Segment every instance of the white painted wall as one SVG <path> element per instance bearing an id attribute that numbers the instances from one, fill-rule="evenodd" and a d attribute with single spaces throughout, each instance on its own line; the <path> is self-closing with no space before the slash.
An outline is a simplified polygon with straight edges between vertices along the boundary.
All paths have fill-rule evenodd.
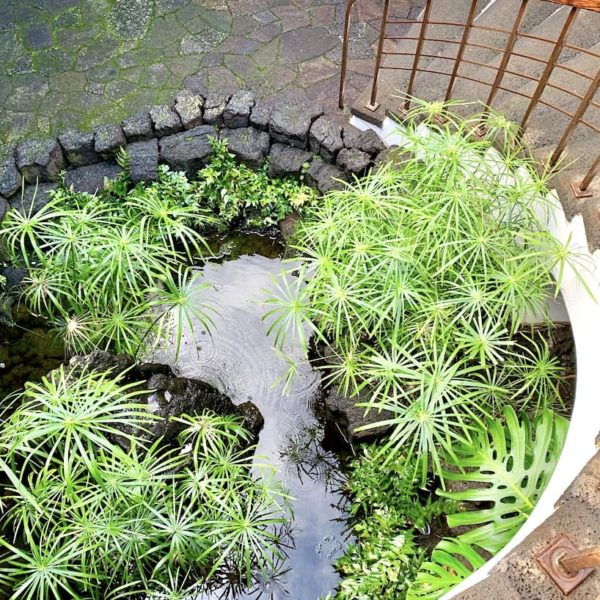
<path id="1" fill-rule="evenodd" d="M 576 344 L 577 374 L 575 401 L 569 430 L 564 449 L 553 476 L 541 498 L 528 520 L 510 543 L 484 566 L 442 599 L 448 600 L 486 578 L 494 566 L 553 513 L 555 504 L 576 476 L 596 452 L 595 440 L 600 431 L 600 378 L 598 374 L 600 367 L 598 344 L 600 340 L 600 306 L 586 291 L 574 272 L 569 269 L 564 274 L 561 291 L 564 305 L 556 304 L 552 307 L 552 314 L 562 320 L 566 315 L 570 319 Z M 570 247 L 584 256 L 589 269 L 580 272 L 596 298 L 600 300 L 600 252 L 589 253 L 582 217 L 578 215 L 569 223 L 558 201 L 556 207 L 547 222 L 549 231 L 559 240 L 565 243 L 570 239 Z M 406 143 L 396 123 L 388 118 L 380 128 L 352 116 L 351 124 L 362 130 L 373 129 L 388 146 L 402 145 Z M 428 135 L 424 127 L 423 134 Z"/>

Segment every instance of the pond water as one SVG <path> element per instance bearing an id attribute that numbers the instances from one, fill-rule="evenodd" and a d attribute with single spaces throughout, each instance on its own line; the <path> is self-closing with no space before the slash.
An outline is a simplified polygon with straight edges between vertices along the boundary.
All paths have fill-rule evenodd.
<path id="1" fill-rule="evenodd" d="M 256 454 L 275 467 L 278 476 L 293 497 L 294 516 L 285 561 L 271 574 L 258 574 L 250 590 L 230 581 L 205 593 L 201 600 L 231 599 L 316 600 L 336 588 L 338 578 L 331 563 L 339 557 L 348 543 L 345 506 L 346 499 L 340 490 L 344 480 L 338 455 L 324 449 L 321 443 L 325 435 L 323 425 L 315 415 L 321 391 L 320 375 L 306 362 L 299 367 L 297 376 L 286 394 L 279 380 L 288 365 L 274 350 L 262 317 L 266 309 L 263 303 L 275 279 L 284 268 L 281 256 L 284 250 L 280 238 L 266 235 L 231 233 L 212 237 L 208 240 L 214 255 L 202 268 L 202 277 L 212 285 L 202 297 L 215 308 L 214 325 L 209 333 L 200 327 L 185 332 L 181 353 L 177 359 L 169 352 L 157 354 L 154 359 L 171 364 L 176 375 L 204 380 L 231 397 L 235 403 L 254 402 L 263 415 L 265 423 L 260 435 Z M 0 399 L 23 386 L 26 381 L 39 381 L 41 377 L 64 361 L 63 350 L 41 322 L 21 314 L 16 328 L 2 327 L 0 333 Z"/>
<path id="2" fill-rule="evenodd" d="M 238 403 L 250 400 L 260 409 L 265 421 L 256 452 L 276 468 L 278 476 L 293 497 L 294 517 L 291 534 L 291 547 L 286 550 L 287 559 L 272 576 L 259 576 L 253 589 L 233 593 L 225 586 L 206 594 L 203 598 L 270 599 L 315 600 L 335 589 L 338 579 L 331 563 L 342 554 L 347 543 L 345 499 L 340 490 L 343 477 L 337 457 L 322 447 L 323 429 L 313 410 L 320 393 L 320 375 L 306 363 L 300 365 L 297 376 L 286 394 L 280 379 L 288 364 L 272 347 L 272 339 L 267 336 L 267 324 L 261 319 L 265 311 L 264 300 L 284 266 L 281 260 L 256 254 L 238 256 L 239 245 L 234 241 L 230 254 L 239 257 L 222 263 L 210 262 L 203 268 L 203 278 L 212 285 L 202 298 L 212 304 L 217 313 L 210 333 L 198 328 L 185 332 L 180 355 L 159 354 L 155 359 L 171 364 L 177 375 L 205 380 Z M 258 249 L 251 238 L 242 241 L 245 252 Z M 267 241 L 255 239 L 261 248 Z"/>

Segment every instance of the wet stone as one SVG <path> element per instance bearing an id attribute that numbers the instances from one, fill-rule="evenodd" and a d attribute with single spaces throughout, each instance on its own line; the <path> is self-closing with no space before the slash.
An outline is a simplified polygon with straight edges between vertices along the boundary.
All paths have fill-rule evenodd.
<path id="1" fill-rule="evenodd" d="M 208 137 L 217 135 L 216 129 L 208 125 L 203 125 L 184 132 L 162 138 L 159 145 L 160 151 L 160 160 L 168 165 L 174 170 L 185 171 L 189 178 L 193 178 L 197 175 L 197 171 L 203 167 L 208 161 L 212 152 Z"/>
<path id="2" fill-rule="evenodd" d="M 59 141 L 64 151 L 67 160 L 69 164 L 76 167 L 89 165 L 99 162 L 99 157 L 94 146 L 94 133 L 84 133 L 75 129 L 68 129 L 59 136 Z"/>
<path id="3" fill-rule="evenodd" d="M 128 146 L 128 151 L 130 159 L 130 171 L 131 181 L 135 184 L 141 182 L 156 181 L 158 178 L 158 163 L 159 159 L 158 142 L 155 138 L 151 140 L 135 142 Z"/>
<path id="4" fill-rule="evenodd" d="M 304 165 L 310 161 L 311 157 L 311 153 L 300 149 L 291 147 L 283 144 L 276 143 L 272 146 L 270 154 L 269 175 L 272 177 L 281 177 L 298 175 L 301 171 Z"/>
<path id="5" fill-rule="evenodd" d="M 0 197 L 0 223 L 2 222 L 6 214 L 10 208 L 10 206 L 7 200 L 1 196 Z"/>
<path id="6" fill-rule="evenodd" d="M 303 149 L 307 147 L 309 131 L 313 121 L 319 114 L 315 115 L 313 110 L 300 106 L 283 105 L 281 108 L 275 108 L 270 118 L 269 129 L 272 137 L 277 141 L 301 148 Z"/>
<path id="7" fill-rule="evenodd" d="M 342 131 L 342 126 L 332 122 L 329 118 L 322 116 L 314 122 L 310 130 L 309 137 L 310 148 L 312 152 L 320 155 L 329 162 L 335 162 L 335 158 L 338 151 L 343 148 Z"/>
<path id="8" fill-rule="evenodd" d="M 51 200 L 51 192 L 57 189 L 57 184 L 53 183 L 41 183 L 37 185 L 28 185 L 23 188 L 23 192 L 18 194 L 11 199 L 11 208 L 19 212 L 24 215 L 35 214 L 45 206 Z"/>
<path id="9" fill-rule="evenodd" d="M 238 91 L 232 95 L 223 113 L 223 119 L 224 125 L 230 129 L 248 127 L 250 114 L 255 103 L 254 95 L 248 91 Z"/>
<path id="10" fill-rule="evenodd" d="M 57 140 L 53 139 L 27 139 L 18 144 L 16 154 L 16 163 L 21 173 L 27 182 L 44 181 L 56 181 L 60 172 L 65 168 L 65 162 L 62 149 Z"/>
<path id="11" fill-rule="evenodd" d="M 108 159 L 116 156 L 120 148 L 125 147 L 127 143 L 122 128 L 118 125 L 102 125 L 95 128 L 94 132 L 95 150 L 103 159 Z"/>
<path id="12" fill-rule="evenodd" d="M 155 133 L 159 138 L 177 133 L 182 130 L 182 124 L 179 116 L 172 106 L 166 105 L 161 105 L 150 108 L 150 115 L 153 125 Z"/>
<path id="13" fill-rule="evenodd" d="M 0 158 L 0 193 L 3 197 L 8 198 L 15 194 L 21 186 L 22 182 L 22 176 L 18 170 L 13 156 L 11 155 Z"/>
<path id="14" fill-rule="evenodd" d="M 53 43 L 49 26 L 45 23 L 37 23 L 28 28 L 25 36 L 27 45 L 31 50 L 36 50 L 48 47 Z"/>
<path id="15" fill-rule="evenodd" d="M 343 137 L 344 145 L 348 148 L 356 148 L 373 156 L 374 156 L 386 149 L 386 145 L 381 139 L 373 130 L 369 129 L 362 131 L 350 125 L 344 126 Z"/>
<path id="16" fill-rule="evenodd" d="M 107 161 L 70 170 L 65 173 L 64 183 L 67 188 L 71 188 L 77 192 L 85 192 L 91 194 L 95 194 L 105 189 L 107 180 L 116 180 L 123 171 L 115 161 Z"/>
<path id="17" fill-rule="evenodd" d="M 180 117 L 183 128 L 187 130 L 203 124 L 203 115 L 204 98 L 199 94 L 195 93 L 190 90 L 183 90 L 177 94 L 175 101 L 175 110 Z"/>
<path id="18" fill-rule="evenodd" d="M 153 138 L 152 124 L 149 112 L 141 112 L 123 120 L 122 124 L 122 128 L 128 142 L 136 142 Z"/>
<path id="19" fill-rule="evenodd" d="M 277 21 L 277 17 L 269 10 L 264 11 L 260 12 L 253 15 L 254 20 L 255 20 L 262 25 L 270 24 Z"/>
<path id="20" fill-rule="evenodd" d="M 370 165 L 372 160 L 370 155 L 356 148 L 343 148 L 339 153 L 336 161 L 338 166 L 348 172 L 356 174 L 364 173 Z"/>
<path id="21" fill-rule="evenodd" d="M 239 160 L 248 165 L 254 167 L 260 166 L 269 152 L 270 142 L 270 137 L 266 132 L 260 131 L 253 127 L 245 127 L 247 128 L 223 129 L 221 132 L 222 137 L 228 141 L 228 145 L 229 151 L 235 155 Z"/>
<path id="22" fill-rule="evenodd" d="M 223 125 L 223 115 L 229 99 L 229 96 L 217 95 L 208 95 L 205 101 L 204 114 L 204 123 L 211 125 Z"/>
<path id="23" fill-rule="evenodd" d="M 347 181 L 347 177 L 343 171 L 337 167 L 324 161 L 319 158 L 315 158 L 312 162 L 305 175 L 308 184 L 317 188 L 320 192 L 324 194 L 334 190 L 338 190 L 344 188 L 343 181 Z"/>

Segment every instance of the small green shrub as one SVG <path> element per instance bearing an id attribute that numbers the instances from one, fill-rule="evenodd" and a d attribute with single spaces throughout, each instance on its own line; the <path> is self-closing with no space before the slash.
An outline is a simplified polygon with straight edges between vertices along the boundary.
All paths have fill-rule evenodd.
<path id="1" fill-rule="evenodd" d="M 211 139 L 213 155 L 208 165 L 199 172 L 198 192 L 206 199 L 208 205 L 222 221 L 224 227 L 239 225 L 252 229 L 273 226 L 294 210 L 301 212 L 316 199 L 316 191 L 293 178 L 270 178 L 268 172 L 268 161 L 257 169 L 252 169 L 243 164 L 237 164 L 233 154 L 228 151 L 226 141 Z"/>
<path id="2" fill-rule="evenodd" d="M 406 595 L 410 583 L 414 580 L 426 555 L 425 549 L 419 547 L 416 538 L 418 534 L 429 532 L 432 524 L 436 525 L 443 513 L 455 510 L 456 506 L 453 502 L 436 498 L 428 491 L 419 489 L 414 479 L 414 470 L 393 461 L 385 462 L 377 452 L 377 447 L 364 447 L 361 456 L 350 463 L 350 475 L 347 488 L 352 500 L 350 514 L 356 541 L 335 564 L 343 578 L 335 598 L 339 600 L 371 600 L 375 598 L 398 600 Z"/>
<path id="3" fill-rule="evenodd" d="M 279 555 L 280 531 L 290 514 L 286 495 L 265 466 L 260 480 L 252 476 L 253 448 L 247 448 L 249 434 L 234 417 L 218 417 L 210 413 L 182 417 L 181 447 L 167 448 L 159 441 L 150 446 L 139 437 L 155 418 L 139 400 L 138 384 L 126 385 L 106 374 L 86 373 L 76 377 L 60 369 L 38 384 L 29 384 L 15 401 L 16 411 L 6 419 L 0 432 L 0 469 L 9 481 L 2 486 L 3 507 L 0 513 L 0 587 L 15 600 L 43 600 L 73 598 L 163 597 L 186 588 L 196 592 L 218 569 L 226 567 L 230 575 L 248 581 L 254 568 L 267 568 Z"/>
<path id="4" fill-rule="evenodd" d="M 540 408 L 561 406 L 558 392 L 561 370 L 543 338 L 531 334 L 526 342 L 524 318 L 532 313 L 547 321 L 546 298 L 561 286 L 551 273 L 578 263 L 578 256 L 548 233 L 541 212 L 550 207 L 545 178 L 538 175 L 511 134 L 509 125 L 498 119 L 482 140 L 473 134 L 481 119 L 463 120 L 456 116 L 443 126 L 424 114 L 431 133 L 424 137 L 422 128 L 408 125 L 404 134 L 408 142 L 401 166 L 387 165 L 331 194 L 309 209 L 297 233 L 295 247 L 301 256 L 291 269 L 300 274 L 296 284 L 280 283 L 270 300 L 266 317 L 278 348 L 293 343 L 308 349 L 307 331 L 313 333 L 325 359 L 326 380 L 348 394 L 366 394 L 365 410 L 388 413 L 384 420 L 367 427 L 392 426 L 392 433 L 382 450 L 392 461 L 393 451 L 418 458 L 423 481 L 430 467 L 441 474 L 441 453 L 451 456 L 454 443 L 467 438 L 476 418 L 492 414 L 506 405 Z M 503 153 L 496 151 L 495 144 L 504 144 Z"/>
<path id="5" fill-rule="evenodd" d="M 122 197 L 122 181 L 118 181 L 101 196 L 92 196 L 63 189 L 54 192 L 50 201 L 38 213 L 10 211 L 2 225 L 0 235 L 5 237 L 12 261 L 25 267 L 28 273 L 24 283 L 23 299 L 31 313 L 44 316 L 64 339 L 67 350 L 74 353 L 85 353 L 95 348 L 135 354 L 143 343 L 162 337 L 168 339 L 172 332 L 173 309 L 177 308 L 184 319 L 197 318 L 208 324 L 209 317 L 198 298 L 201 294 L 201 285 L 190 285 L 196 275 L 180 266 L 192 255 L 201 254 L 204 241 L 197 228 L 213 221 L 212 217 L 189 201 L 186 187 L 180 176 L 163 169 L 159 183 L 133 189 Z M 179 333 L 181 319 L 175 323 Z"/>

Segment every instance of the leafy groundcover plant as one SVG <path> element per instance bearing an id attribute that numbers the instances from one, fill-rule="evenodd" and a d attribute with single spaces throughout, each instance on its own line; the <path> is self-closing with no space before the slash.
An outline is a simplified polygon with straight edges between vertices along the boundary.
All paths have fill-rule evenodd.
<path id="1" fill-rule="evenodd" d="M 256 468 L 248 433 L 235 418 L 206 414 L 178 418 L 183 429 L 178 447 L 168 448 L 159 441 L 151 444 L 144 441 L 144 432 L 154 418 L 139 401 L 139 385 L 124 383 L 107 374 L 85 373 L 75 376 L 60 368 L 39 384 L 28 383 L 24 392 L 14 400 L 17 408 L 5 421 L 0 433 L 0 467 L 6 477 L 0 514 L 0 588 L 14 599 L 97 598 L 181 598 L 200 593 L 202 585 L 219 569 L 225 569 L 229 578 L 249 581 L 254 568 L 266 568 L 280 556 L 280 532 L 289 516 L 287 498 L 265 466 L 259 480 L 249 471 Z"/>
<path id="2" fill-rule="evenodd" d="M 579 256 L 556 240 L 544 227 L 550 204 L 545 174 L 539 175 L 511 125 L 493 112 L 466 120 L 452 114 L 444 104 L 421 105 L 404 131 L 407 144 L 383 167 L 325 196 L 319 204 L 311 207 L 297 231 L 294 246 L 300 255 L 292 268 L 299 276 L 294 285 L 283 281 L 270 299 L 267 317 L 276 345 L 301 344 L 308 358 L 308 330 L 316 340 L 316 355 L 309 357 L 323 368 L 326 382 L 350 396 L 361 394 L 361 406 L 380 415 L 379 421 L 364 428 L 388 426 L 389 433 L 372 457 L 385 465 L 397 460 L 420 487 L 433 477 L 439 479 L 443 491 L 455 470 L 487 487 L 490 481 L 471 472 L 488 473 L 490 454 L 498 453 L 498 469 L 510 480 L 512 511 L 488 490 L 452 499 L 491 501 L 494 508 L 465 518 L 449 517 L 450 526 L 466 522 L 489 527 L 485 532 L 498 543 L 482 549 L 496 552 L 519 528 L 549 477 L 561 447 L 565 425 L 555 411 L 563 411 L 560 390 L 562 374 L 558 359 L 552 355 L 548 342 L 549 323 L 546 299 L 560 289 L 560 278 L 567 265 L 579 267 Z M 439 566 L 440 548 L 425 571 L 454 573 L 459 580 L 467 569 L 456 571 L 456 557 Z M 453 542 L 452 548 L 479 555 L 474 547 L 482 541 L 474 534 Z M 530 430 L 527 412 L 536 434 L 527 447 L 519 446 L 517 432 Z M 433 598 L 442 593 L 419 578 L 419 585 Z M 527 316 L 535 316 L 543 325 L 526 325 Z M 488 126 L 483 137 L 477 135 L 483 118 Z M 357 485 L 360 469 L 351 476 L 351 490 Z M 519 467 L 507 468 L 508 459 L 519 461 Z M 381 487 L 390 473 L 381 468 Z M 360 540 L 356 552 L 365 552 L 365 540 Z M 477 448 L 481 451 L 470 456 L 464 448 Z M 541 451 L 541 465 L 532 456 Z M 444 558 L 455 556 L 444 547 Z M 470 563 L 477 568 L 482 557 Z M 443 125 L 435 116 L 445 116 Z M 544 437 L 540 450 L 534 447 Z"/>

